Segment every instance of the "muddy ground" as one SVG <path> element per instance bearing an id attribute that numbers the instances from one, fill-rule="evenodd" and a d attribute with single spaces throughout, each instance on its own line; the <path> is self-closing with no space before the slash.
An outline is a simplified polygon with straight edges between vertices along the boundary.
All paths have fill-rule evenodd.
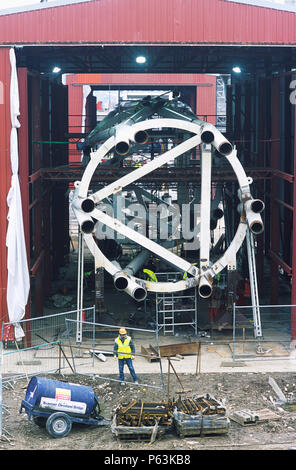
<path id="1" fill-rule="evenodd" d="M 3 403 L 6 407 L 3 416 L 3 435 L 0 441 L 0 450 L 72 450 L 131 451 L 142 450 L 153 451 L 168 450 L 172 451 L 207 450 L 296 450 L 296 411 L 286 411 L 279 404 L 278 397 L 269 383 L 269 376 L 273 378 L 288 399 L 296 395 L 296 373 L 210 373 L 197 375 L 184 373 L 179 376 L 187 396 L 210 394 L 225 405 L 227 416 L 238 410 L 247 409 L 254 411 L 268 409 L 276 414 L 278 418 L 253 425 L 244 426 L 230 419 L 229 433 L 222 435 L 200 436 L 181 438 L 173 431 L 167 433 L 152 444 L 147 442 L 121 441 L 113 434 L 110 427 L 92 427 L 84 425 L 73 426 L 69 435 L 58 439 L 51 437 L 44 428 L 38 427 L 34 422 L 29 420 L 25 412 L 19 413 L 21 402 L 25 397 L 28 380 L 18 381 L 3 387 Z M 103 416 L 111 419 L 117 406 L 121 403 L 128 403 L 134 399 L 152 402 L 167 401 L 167 383 L 165 383 L 165 393 L 156 388 L 131 385 L 120 386 L 118 382 L 109 380 L 117 376 L 110 376 L 108 380 L 77 375 L 65 376 L 48 376 L 48 377 L 91 386 L 99 397 Z M 177 391 L 181 389 L 176 376 L 170 376 L 171 398 L 177 398 Z M 160 375 L 151 375 L 148 383 L 156 387 L 161 386 Z M 139 379 L 141 383 L 147 383 L 148 376 L 143 374 Z"/>

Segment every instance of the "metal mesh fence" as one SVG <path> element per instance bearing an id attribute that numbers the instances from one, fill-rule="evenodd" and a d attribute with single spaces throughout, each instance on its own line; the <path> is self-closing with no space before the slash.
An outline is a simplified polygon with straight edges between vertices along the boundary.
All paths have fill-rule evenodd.
<path id="1" fill-rule="evenodd" d="M 267 306 L 258 306 L 261 330 L 261 334 L 257 335 L 258 328 L 254 326 L 253 306 L 234 306 L 233 323 L 233 339 L 232 350 L 234 359 L 252 360 L 257 359 L 289 359 L 291 355 L 291 324 L 295 309 L 295 305 L 267 305 Z"/>
<path id="2" fill-rule="evenodd" d="M 24 337 L 19 341 L 14 340 L 14 325 L 11 323 L 2 323 L 1 340 L 3 346 L 2 355 L 2 373 L 3 381 L 15 380 L 26 376 L 35 375 L 51 372 L 63 369 L 71 371 L 71 366 L 67 359 L 66 349 L 70 332 L 67 332 L 66 323 L 66 319 L 77 319 L 78 311 L 74 310 L 46 316 L 22 320 L 19 323 L 24 332 Z M 89 320 L 94 321 L 95 307 L 83 309 L 79 317 L 81 321 L 85 321 Z"/>

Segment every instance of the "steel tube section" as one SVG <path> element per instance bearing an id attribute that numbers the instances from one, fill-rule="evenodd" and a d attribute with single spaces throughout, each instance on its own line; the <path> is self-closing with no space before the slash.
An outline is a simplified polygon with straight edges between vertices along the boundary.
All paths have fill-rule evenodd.
<path id="1" fill-rule="evenodd" d="M 130 277 L 129 279 L 129 277 L 125 272 L 121 271 L 117 273 L 116 274 L 114 277 L 114 284 L 117 290 L 122 291 L 124 291 L 128 286 Z"/>
<path id="2" fill-rule="evenodd" d="M 138 301 L 141 301 L 145 299 L 147 295 L 147 291 L 145 287 L 145 283 L 138 280 L 132 276 L 130 276 L 123 271 L 119 263 L 116 261 L 111 262 L 106 258 L 98 247 L 92 235 L 85 235 L 85 241 L 88 247 L 96 260 L 96 266 L 103 267 L 113 276 L 115 288 L 120 291 L 125 292 Z"/>
<path id="3" fill-rule="evenodd" d="M 258 235 L 262 233 L 264 229 L 264 225 L 261 217 L 259 213 L 256 213 L 251 210 L 247 208 L 246 209 L 246 216 L 250 230 L 254 235 Z"/>
<path id="4" fill-rule="evenodd" d="M 218 220 L 222 218 L 224 214 L 223 210 L 219 208 L 213 210 L 212 215 L 215 220 Z"/>
<path id="5" fill-rule="evenodd" d="M 146 298 L 147 294 L 147 292 L 146 288 L 142 285 L 141 285 L 130 276 L 125 273 L 126 272 L 121 271 L 121 272 L 116 273 L 114 277 L 114 286 L 115 286 L 117 290 L 126 292 L 128 294 L 132 297 L 137 301 L 142 301 Z"/>
<path id="6" fill-rule="evenodd" d="M 82 319 L 83 297 L 83 292 L 84 270 L 84 234 L 79 230 L 78 239 L 78 267 L 77 290 L 77 313 L 76 336 L 76 342 L 79 343 L 82 341 Z"/>
<path id="7" fill-rule="evenodd" d="M 240 203 L 237 208 L 239 213 L 244 214 L 248 222 L 251 232 L 255 235 L 262 233 L 264 229 L 264 225 L 260 214 L 264 209 L 265 205 L 264 202 L 259 199 L 254 199 L 250 198 L 252 199 L 247 199 L 244 203 Z M 241 198 L 241 195 L 239 190 L 238 196 Z"/>
<path id="8" fill-rule="evenodd" d="M 90 198 L 86 198 L 74 197 L 72 203 L 72 207 L 73 207 L 78 210 L 87 213 L 91 213 L 95 206 L 94 200 Z"/>
<path id="9" fill-rule="evenodd" d="M 200 297 L 205 298 L 209 298 L 212 294 L 212 283 L 207 277 L 203 275 L 200 279 L 198 289 Z"/>
<path id="10" fill-rule="evenodd" d="M 201 273 L 206 270 L 209 266 L 210 246 L 211 241 L 210 230 L 210 220 L 211 198 L 211 171 L 212 161 L 211 146 L 204 144 L 202 149 L 201 158 L 201 198 L 200 231 L 200 267 Z"/>
<path id="11" fill-rule="evenodd" d="M 126 292 L 128 294 L 132 297 L 137 301 L 142 301 L 146 298 L 147 294 L 147 290 L 143 281 L 143 284 L 136 281 L 133 277 L 126 273 L 127 268 L 131 273 L 133 269 L 126 267 L 124 272 L 120 265 L 116 261 L 112 261 L 115 267 L 119 268 L 119 270 L 114 276 L 114 285 L 117 290 Z M 140 256 L 136 257 L 140 261 Z M 144 255 L 142 258 L 144 263 Z M 138 270 L 138 269 L 135 265 L 135 269 Z"/>
<path id="12" fill-rule="evenodd" d="M 246 211 L 249 210 L 254 212 L 255 213 L 260 213 L 264 210 L 265 206 L 264 202 L 262 200 L 258 199 L 248 199 L 244 204 L 244 205 Z"/>
<path id="13" fill-rule="evenodd" d="M 99 125 L 100 129 L 95 128 L 86 140 L 85 139 L 87 145 L 92 147 L 106 139 L 114 135 L 119 127 L 124 126 L 130 126 L 141 120 L 144 120 L 152 116 L 157 109 L 162 105 L 156 102 L 152 103 L 146 102 L 146 104 L 140 109 L 132 114 L 130 110 L 126 109 L 124 113 L 122 113 L 124 119 L 121 120 L 117 109 L 108 114 L 104 120 L 104 125 Z M 148 135 L 146 132 L 145 135 L 141 133 L 134 139 L 136 143 L 143 144 L 148 140 Z"/>
<path id="14" fill-rule="evenodd" d="M 93 234 L 85 234 L 84 239 L 90 251 L 96 260 L 96 266 L 105 268 L 110 274 L 110 275 L 114 277 L 114 276 L 117 272 L 121 270 L 121 268 L 119 264 L 115 261 L 111 262 L 102 252 L 99 248 L 92 235 Z"/>
<path id="15" fill-rule="evenodd" d="M 130 149 L 130 145 L 133 140 L 134 142 L 134 136 L 132 132 L 131 126 L 130 126 L 126 124 L 122 124 L 117 127 L 115 131 L 115 149 L 118 154 L 122 156 L 127 155 Z"/>
<path id="16" fill-rule="evenodd" d="M 202 126 L 201 135 L 201 140 L 206 144 L 212 144 L 218 151 L 220 153 L 223 155 L 228 155 L 232 153 L 233 147 L 231 143 L 224 137 L 222 133 L 217 130 L 213 125 L 206 123 L 208 124 L 206 124 Z"/>
<path id="17" fill-rule="evenodd" d="M 147 290 L 141 285 L 137 282 L 132 279 L 130 279 L 127 287 L 125 290 L 125 292 L 135 299 L 135 300 L 139 302 L 145 300 L 145 299 L 147 296 Z"/>
<path id="18" fill-rule="evenodd" d="M 89 234 L 93 232 L 95 225 L 95 223 L 91 216 L 88 215 L 72 206 L 73 211 L 78 221 L 81 231 L 85 234 Z"/>
<path id="19" fill-rule="evenodd" d="M 147 132 L 143 130 L 140 130 L 134 134 L 134 139 L 137 144 L 141 145 L 145 145 L 148 141 L 149 137 Z"/>
<path id="20" fill-rule="evenodd" d="M 144 249 L 124 268 L 124 270 L 127 274 L 134 275 L 135 275 L 140 268 L 145 264 L 148 259 L 150 254 L 148 250 Z"/>

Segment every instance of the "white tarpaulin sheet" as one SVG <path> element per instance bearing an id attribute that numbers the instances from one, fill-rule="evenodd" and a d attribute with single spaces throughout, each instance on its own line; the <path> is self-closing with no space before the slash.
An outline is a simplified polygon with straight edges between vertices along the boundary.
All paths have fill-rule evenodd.
<path id="1" fill-rule="evenodd" d="M 7 301 L 9 320 L 14 324 L 15 330 L 15 339 L 18 340 L 25 336 L 19 322 L 24 316 L 29 293 L 30 285 L 23 222 L 21 195 L 18 174 L 18 140 L 17 129 L 21 126 L 18 119 L 19 113 L 19 95 L 15 54 L 14 49 L 10 49 L 11 76 L 10 89 L 11 124 L 10 153 L 12 174 L 11 185 L 7 198 L 7 203 L 9 208 L 7 217 L 8 221 L 8 226 L 6 240 L 7 250 L 8 248 L 7 261 L 8 276 L 7 285 Z"/>

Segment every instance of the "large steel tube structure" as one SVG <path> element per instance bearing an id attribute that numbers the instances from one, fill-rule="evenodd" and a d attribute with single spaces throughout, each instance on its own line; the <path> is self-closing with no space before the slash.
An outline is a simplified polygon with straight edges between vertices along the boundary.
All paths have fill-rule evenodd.
<path id="1" fill-rule="evenodd" d="M 159 97 L 155 99 L 142 100 L 127 119 L 116 116 L 116 122 L 110 130 L 91 131 L 93 152 L 81 180 L 75 183 L 76 189 L 72 206 L 81 228 L 84 232 L 86 244 L 96 259 L 96 265 L 103 267 L 113 276 L 116 288 L 127 293 L 137 300 L 143 300 L 148 292 L 174 292 L 181 291 L 198 286 L 200 297 L 207 298 L 212 294 L 212 281 L 225 268 L 236 265 L 236 255 L 244 241 L 248 226 L 254 235 L 262 232 L 263 224 L 260 213 L 264 208 L 264 202 L 252 198 L 250 186 L 253 179 L 247 176 L 237 156 L 236 148 L 214 126 L 200 120 L 185 106 L 174 100 L 170 102 Z M 192 263 L 165 247 L 165 243 L 160 243 L 135 230 L 117 218 L 109 215 L 100 209 L 100 204 L 105 200 L 123 192 L 128 188 L 137 183 L 145 176 L 164 165 L 173 163 L 176 158 L 193 151 L 201 146 L 201 204 L 200 233 L 200 259 Z M 211 214 L 218 220 L 224 213 L 215 206 L 211 212 L 211 178 L 212 156 L 216 150 L 225 158 L 236 175 L 241 203 L 239 208 L 240 218 L 235 235 L 220 258 L 214 261 L 210 259 L 211 229 Z M 121 146 L 122 153 L 131 151 L 133 144 L 145 144 L 151 129 L 169 129 L 187 135 L 186 139 L 137 168 L 110 184 L 95 191 L 89 195 L 92 176 L 107 154 L 118 151 L 119 142 L 127 144 Z M 142 250 L 137 257 L 124 268 L 116 266 L 106 258 L 94 241 L 91 229 L 97 221 L 135 244 L 139 245 Z M 160 258 L 178 271 L 186 273 L 183 279 L 175 282 L 153 282 L 136 277 L 137 272 L 151 254 Z M 107 133 L 109 137 L 99 146 L 95 144 Z"/>
<path id="2" fill-rule="evenodd" d="M 147 296 L 147 291 L 144 285 L 136 281 L 124 271 L 118 271 L 114 276 L 114 285 L 117 290 L 126 292 L 137 301 L 143 301 Z"/>

